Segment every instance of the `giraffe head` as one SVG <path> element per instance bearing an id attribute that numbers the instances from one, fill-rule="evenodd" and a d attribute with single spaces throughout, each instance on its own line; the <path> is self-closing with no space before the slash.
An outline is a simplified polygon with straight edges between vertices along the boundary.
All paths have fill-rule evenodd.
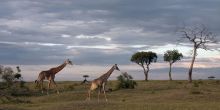
<path id="1" fill-rule="evenodd" d="M 73 65 L 72 62 L 72 60 L 71 62 L 68 58 L 65 62 L 67 64 Z"/>
<path id="2" fill-rule="evenodd" d="M 116 63 L 114 66 L 114 69 L 120 71 L 120 70 L 117 65 Z"/>

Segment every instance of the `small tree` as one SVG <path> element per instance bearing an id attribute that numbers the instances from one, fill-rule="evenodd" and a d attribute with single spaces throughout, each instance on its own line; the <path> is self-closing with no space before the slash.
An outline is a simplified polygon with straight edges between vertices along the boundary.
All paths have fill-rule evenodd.
<path id="1" fill-rule="evenodd" d="M 15 81 L 16 79 L 20 79 L 21 77 L 20 71 L 21 73 L 21 71 L 18 66 L 17 68 L 18 72 L 16 73 L 13 71 L 11 67 L 4 67 L 0 65 L 0 75 L 1 75 L 0 79 L 4 80 L 2 81 L 4 82 L 0 82 L 0 103 L 1 101 L 5 102 L 3 101 L 15 102 L 19 102 L 17 103 L 22 102 L 20 103 L 29 102 L 27 101 L 21 100 L 17 98 L 16 98 L 12 96 L 25 95 L 29 95 L 29 93 L 28 88 L 24 88 L 24 81 L 20 80 L 20 86 L 17 86 L 17 82 L 16 84 Z"/>
<path id="2" fill-rule="evenodd" d="M 150 52 L 138 52 L 132 55 L 131 60 L 133 62 L 137 64 L 143 68 L 145 76 L 145 80 L 148 81 L 148 78 L 149 66 L 152 62 L 156 62 L 157 60 L 157 54 L 153 52 L 149 51 Z"/>
<path id="3" fill-rule="evenodd" d="M 172 81 L 171 72 L 172 64 L 179 60 L 181 60 L 182 56 L 183 57 L 182 53 L 179 53 L 178 50 L 169 50 L 165 52 L 164 55 L 164 61 L 169 62 L 169 77 L 170 81 Z"/>
<path id="4" fill-rule="evenodd" d="M 84 79 L 85 78 L 81 84 L 88 83 L 87 79 L 86 78 L 90 76 L 88 75 L 83 75 Z"/>
<path id="5" fill-rule="evenodd" d="M 22 78 L 20 73 L 21 71 L 19 66 L 17 66 L 16 69 L 17 69 L 17 73 L 14 74 L 14 78 L 18 80 L 18 79 Z"/>
<path id="6" fill-rule="evenodd" d="M 7 85 L 7 87 L 11 86 L 13 83 L 14 77 L 13 73 L 14 73 L 11 67 L 5 67 L 3 71 L 2 76 L 3 81 L 5 81 Z"/>
<path id="7" fill-rule="evenodd" d="M 187 39 L 189 42 L 193 44 L 193 55 L 189 70 L 188 75 L 189 73 L 189 81 L 191 84 L 192 80 L 192 73 L 195 60 L 197 55 L 197 51 L 199 48 L 207 50 L 208 49 L 207 46 L 208 43 L 215 43 L 217 42 L 215 38 L 215 35 L 211 32 L 203 25 L 198 25 L 200 26 L 189 27 L 185 27 L 180 30 L 181 34 L 182 32 L 182 37 L 183 39 Z"/>
<path id="8" fill-rule="evenodd" d="M 88 80 L 86 78 L 90 76 L 88 75 L 84 75 L 82 76 L 86 79 L 84 80 Z"/>

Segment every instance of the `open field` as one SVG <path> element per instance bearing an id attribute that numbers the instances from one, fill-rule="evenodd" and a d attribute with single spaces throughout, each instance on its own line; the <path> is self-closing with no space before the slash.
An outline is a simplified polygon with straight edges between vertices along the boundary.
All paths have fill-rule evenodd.
<path id="1" fill-rule="evenodd" d="M 17 98 L 28 100 L 31 102 L 29 103 L 6 103 L 0 104 L 0 110 L 220 110 L 220 81 L 216 80 L 209 80 L 203 81 L 199 81 L 194 81 L 191 85 L 186 81 L 151 81 L 147 82 L 143 81 L 137 81 L 138 85 L 135 89 L 114 90 L 116 81 L 110 81 L 107 86 L 107 88 L 112 88 L 114 91 L 106 93 L 109 100 L 108 102 L 105 102 L 103 94 L 101 96 L 101 100 L 98 104 L 97 97 L 97 92 L 93 92 L 91 101 L 85 101 L 86 97 L 87 90 L 84 85 L 80 85 L 80 82 L 58 82 L 59 89 L 61 93 L 57 95 L 53 89 L 50 91 L 50 95 L 42 94 L 34 88 L 33 82 L 27 84 L 34 94 L 30 96 L 21 96 Z"/>

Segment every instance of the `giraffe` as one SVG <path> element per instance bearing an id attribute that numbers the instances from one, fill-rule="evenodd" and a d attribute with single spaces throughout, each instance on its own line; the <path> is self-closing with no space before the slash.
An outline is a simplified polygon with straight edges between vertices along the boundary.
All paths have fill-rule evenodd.
<path id="1" fill-rule="evenodd" d="M 105 91 L 105 87 L 107 82 L 107 80 L 110 76 L 114 70 L 116 70 L 120 71 L 120 70 L 117 65 L 116 63 L 115 65 L 113 65 L 111 69 L 107 72 L 99 77 L 100 78 L 95 79 L 91 82 L 91 86 L 89 90 L 88 89 L 88 94 L 87 99 L 90 100 L 91 91 L 92 91 L 98 88 L 99 89 L 98 94 L 98 103 L 99 101 L 99 96 L 102 90 L 103 92 L 105 97 L 106 103 L 108 101 L 106 95 Z"/>
<path id="2" fill-rule="evenodd" d="M 51 83 L 52 83 L 54 84 L 56 88 L 57 94 L 59 94 L 59 92 L 57 88 L 57 85 L 54 80 L 55 78 L 56 73 L 57 73 L 63 69 L 67 64 L 73 65 L 71 61 L 69 59 L 65 60 L 63 64 L 62 64 L 57 67 L 55 67 L 45 71 L 42 71 L 40 72 L 37 80 L 35 80 L 35 84 L 36 82 L 38 87 L 39 83 L 43 94 L 43 82 L 44 80 L 48 80 L 49 81 L 48 83 L 47 94 L 49 94 L 49 91 Z"/>

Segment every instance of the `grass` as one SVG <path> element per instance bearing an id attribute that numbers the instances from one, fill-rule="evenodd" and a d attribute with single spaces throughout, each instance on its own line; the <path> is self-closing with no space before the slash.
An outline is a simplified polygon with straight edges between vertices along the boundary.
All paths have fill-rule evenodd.
<path id="1" fill-rule="evenodd" d="M 147 82 L 143 81 L 137 81 L 138 85 L 135 89 L 129 89 L 117 90 L 112 92 L 106 93 L 109 100 L 108 102 L 105 102 L 103 94 L 100 96 L 101 100 L 98 104 L 97 97 L 97 92 L 92 93 L 91 101 L 85 101 L 86 97 L 87 89 L 84 85 L 80 85 L 80 82 L 58 82 L 58 86 L 61 93 L 57 95 L 55 89 L 50 90 L 50 95 L 42 94 L 34 88 L 33 82 L 28 84 L 33 93 L 31 96 L 21 96 L 17 98 L 28 100 L 32 103 L 4 103 L 0 104 L 0 110 L 220 110 L 220 88 L 219 81 L 212 80 L 212 81 L 207 80 L 203 81 L 194 81 L 191 85 L 186 81 L 151 81 Z M 116 81 L 110 81 L 107 86 L 107 87 L 115 89 Z"/>

